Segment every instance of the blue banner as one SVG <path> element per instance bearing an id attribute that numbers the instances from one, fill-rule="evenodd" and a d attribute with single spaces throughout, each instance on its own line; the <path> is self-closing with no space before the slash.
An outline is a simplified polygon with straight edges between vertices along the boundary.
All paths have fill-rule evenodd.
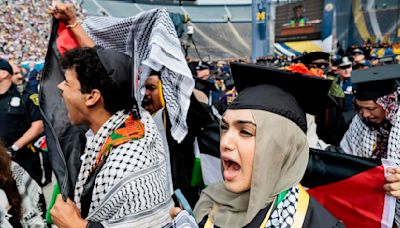
<path id="1" fill-rule="evenodd" d="M 271 6 L 270 0 L 253 0 L 252 3 L 252 62 L 255 62 L 259 57 L 266 56 L 268 52 L 267 47 L 268 43 L 268 39 L 269 33 L 267 27 L 269 19 L 268 19 L 270 15 L 268 15 L 269 10 Z"/>
<path id="2" fill-rule="evenodd" d="M 322 50 L 326 52 L 330 52 L 332 51 L 333 41 L 333 37 L 332 35 L 334 23 L 335 7 L 336 0 L 324 0 L 323 18 L 321 38 L 323 44 L 322 45 Z"/>

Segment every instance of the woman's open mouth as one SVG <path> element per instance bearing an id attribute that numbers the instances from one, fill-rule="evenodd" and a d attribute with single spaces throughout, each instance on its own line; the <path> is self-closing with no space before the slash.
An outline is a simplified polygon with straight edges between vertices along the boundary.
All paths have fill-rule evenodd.
<path id="1" fill-rule="evenodd" d="M 223 166 L 224 170 L 223 175 L 225 180 L 230 181 L 231 181 L 239 174 L 241 167 L 239 164 L 232 160 L 228 159 L 223 159 Z"/>

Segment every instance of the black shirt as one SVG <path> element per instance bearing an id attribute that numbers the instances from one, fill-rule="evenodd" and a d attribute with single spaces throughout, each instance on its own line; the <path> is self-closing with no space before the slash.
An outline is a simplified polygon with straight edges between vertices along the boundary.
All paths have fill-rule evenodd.
<path id="1" fill-rule="evenodd" d="M 0 95 L 0 139 L 3 140 L 6 146 L 10 146 L 24 134 L 30 127 L 32 122 L 43 119 L 39 111 L 38 102 L 38 94 L 30 91 L 24 91 L 21 95 L 17 90 L 16 86 L 12 85 L 6 93 Z"/>

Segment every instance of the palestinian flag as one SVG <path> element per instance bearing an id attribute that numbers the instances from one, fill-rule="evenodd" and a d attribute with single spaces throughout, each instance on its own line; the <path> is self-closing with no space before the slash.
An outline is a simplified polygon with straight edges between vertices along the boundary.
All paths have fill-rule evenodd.
<path id="1" fill-rule="evenodd" d="M 71 33 L 64 24 L 57 21 L 53 21 L 52 30 L 45 62 L 41 84 L 41 89 L 39 94 L 40 98 L 40 108 L 43 115 L 46 139 L 49 152 L 49 156 L 52 167 L 61 189 L 64 199 L 68 196 L 73 200 L 73 191 L 78 173 L 80 168 L 80 156 L 85 144 L 85 138 L 84 134 L 86 130 L 84 127 L 70 125 L 66 107 L 61 99 L 60 92 L 57 85 L 64 80 L 64 72 L 61 66 L 61 57 L 65 51 L 77 47 L 77 43 L 74 39 Z"/>
<path id="2" fill-rule="evenodd" d="M 394 217 L 395 205 L 395 198 L 388 196 L 384 193 L 383 186 L 385 182 L 384 175 L 385 168 L 380 160 L 357 157 L 336 152 L 330 152 L 310 149 L 310 157 L 306 173 L 302 181 L 302 185 L 308 188 L 308 193 L 315 198 L 331 213 L 338 219 L 343 221 L 346 227 L 392 227 Z"/>
<path id="3" fill-rule="evenodd" d="M 200 130 L 198 131 L 193 145 L 195 157 L 194 167 L 193 168 L 191 185 L 194 186 L 205 187 L 214 183 L 219 182 L 223 180 L 221 166 L 219 142 L 220 140 L 220 131 L 219 120 L 217 116 L 212 113 L 212 108 L 207 106 L 208 107 L 203 109 L 208 111 L 206 116 L 196 118 L 197 122 L 199 118 L 203 118 L 204 122 L 201 126 Z"/>
<path id="4" fill-rule="evenodd" d="M 34 144 L 35 147 L 40 149 L 40 150 L 44 152 L 48 152 L 48 150 L 46 136 L 43 136 L 39 138 Z"/>

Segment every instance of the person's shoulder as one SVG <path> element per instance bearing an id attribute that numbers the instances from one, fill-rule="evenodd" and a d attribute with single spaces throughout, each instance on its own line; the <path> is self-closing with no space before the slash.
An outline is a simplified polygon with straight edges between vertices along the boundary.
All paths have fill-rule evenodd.
<path id="1" fill-rule="evenodd" d="M 23 97 L 25 101 L 29 101 L 33 103 L 34 105 L 39 106 L 39 97 L 38 93 L 37 93 L 33 91 L 28 88 L 25 88 L 24 93 L 23 91 L 22 97 Z"/>

